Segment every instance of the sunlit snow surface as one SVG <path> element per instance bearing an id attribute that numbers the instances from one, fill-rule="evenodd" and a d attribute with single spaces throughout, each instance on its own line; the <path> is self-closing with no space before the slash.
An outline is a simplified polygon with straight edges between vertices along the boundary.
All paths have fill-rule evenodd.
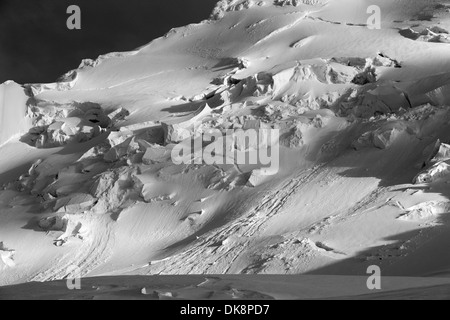
<path id="1" fill-rule="evenodd" d="M 384 276 L 408 277 L 447 276 L 450 269 L 449 241 L 450 173 L 450 88 L 449 1 L 401 0 L 374 0 L 282 1 L 282 5 L 267 1 L 221 1 L 210 20 L 177 29 L 132 52 L 106 54 L 95 61 L 85 59 L 79 69 L 67 73 L 58 84 L 1 85 L 0 142 L 0 184 L 5 185 L 0 193 L 0 253 L 0 285 L 64 279 L 72 265 L 80 268 L 83 276 L 179 275 L 190 274 L 303 274 L 365 276 L 369 266 L 379 265 Z M 259 166 L 215 165 L 175 165 L 169 154 L 179 138 L 180 127 L 189 128 L 191 119 L 202 122 L 199 130 L 244 128 L 257 123 L 280 131 L 280 171 L 275 175 L 260 175 Z M 381 7 L 382 30 L 369 30 L 367 8 L 375 3 Z M 352 292 L 338 291 L 340 297 L 368 294 L 367 288 L 348 287 Z M 408 287 L 394 285 L 392 290 L 418 288 L 414 281 L 397 278 Z M 135 283 L 130 296 L 139 295 L 143 285 Z M 435 278 L 422 286 L 433 286 L 446 281 Z M 308 297 L 328 298 L 333 295 L 311 293 Z M 117 278 L 122 283 L 137 278 Z"/>

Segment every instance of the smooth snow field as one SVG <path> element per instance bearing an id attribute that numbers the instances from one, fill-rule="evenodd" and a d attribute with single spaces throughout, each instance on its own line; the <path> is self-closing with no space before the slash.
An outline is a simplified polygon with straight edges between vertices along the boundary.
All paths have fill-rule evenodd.
<path id="1" fill-rule="evenodd" d="M 450 1 L 414 0 L 220 0 L 209 19 L 177 29 L 133 51 L 104 54 L 96 60 L 84 59 L 78 69 L 67 72 L 57 83 L 19 84 L 11 81 L 0 85 L 0 287 L 0 298 L 25 298 L 238 299 L 354 299 L 450 298 Z M 180 143 L 213 129 L 222 133 L 228 130 L 279 130 L 277 170 L 266 170 L 259 164 L 174 163 L 172 155 Z M 64 280 L 75 265 L 88 285 L 79 292 L 68 292 Z M 372 293 L 366 286 L 368 267 L 379 266 L 383 277 L 383 290 Z M 367 9 L 373 4 L 381 8 L 381 29 L 369 29 Z M 256 147 L 237 144 L 231 147 L 249 152 Z M 196 154 L 209 147 L 199 143 Z"/>

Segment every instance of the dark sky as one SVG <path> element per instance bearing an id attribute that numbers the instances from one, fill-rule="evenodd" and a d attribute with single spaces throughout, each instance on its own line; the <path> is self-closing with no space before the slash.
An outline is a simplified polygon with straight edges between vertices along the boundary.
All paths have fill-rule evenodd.
<path id="1" fill-rule="evenodd" d="M 0 83 L 10 79 L 20 83 L 53 82 L 64 73 L 77 67 L 84 58 L 94 59 L 103 54 L 116 51 L 128 51 L 143 45 L 164 34 L 172 28 L 203 20 L 209 16 L 217 0 L 0 0 Z M 81 9 L 82 30 L 67 30 L 66 23 L 69 16 L 66 12 L 69 5 L 78 5 Z"/>

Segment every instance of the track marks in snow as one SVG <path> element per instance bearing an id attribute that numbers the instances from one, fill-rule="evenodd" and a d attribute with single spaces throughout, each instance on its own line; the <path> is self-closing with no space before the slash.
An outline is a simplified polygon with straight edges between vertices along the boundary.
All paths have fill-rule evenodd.
<path id="1" fill-rule="evenodd" d="M 349 218 L 356 217 L 354 216 L 365 214 L 369 212 L 380 208 L 386 205 L 385 203 L 381 205 L 372 205 L 379 201 L 380 198 L 388 193 L 390 189 L 383 187 L 378 187 L 363 198 L 357 203 L 348 210 L 346 214 L 341 217 L 339 222 L 345 221 Z"/>
<path id="2" fill-rule="evenodd" d="M 293 28 L 303 21 L 308 17 L 309 13 L 310 12 L 305 12 L 307 13 L 302 13 L 301 17 L 300 17 L 296 19 L 291 23 L 287 25 L 277 29 L 273 31 L 255 43 L 255 46 L 257 46 L 265 42 L 266 42 L 276 36 Z"/>
<path id="3" fill-rule="evenodd" d="M 235 263 L 251 245 L 251 242 L 264 226 L 267 221 L 281 212 L 284 207 L 294 194 L 298 193 L 301 188 L 316 177 L 320 172 L 322 165 L 319 165 L 309 170 L 304 171 L 297 175 L 297 177 L 286 182 L 279 188 L 264 197 L 257 206 L 242 217 L 200 239 L 184 252 L 173 256 L 165 262 L 149 270 L 151 274 L 158 273 L 185 273 L 189 274 L 198 273 L 215 273 L 219 274 L 226 273 L 235 272 Z"/>
<path id="4" fill-rule="evenodd" d="M 316 234 L 320 234 L 327 228 L 331 226 L 333 222 L 336 218 L 336 216 L 330 216 L 314 224 L 309 228 L 308 233 L 312 235 Z"/>
<path id="5" fill-rule="evenodd" d="M 121 87 L 135 82 L 139 82 L 168 73 L 176 71 L 174 70 L 165 70 L 167 71 L 163 71 L 149 75 L 148 75 L 141 77 L 129 79 L 125 81 L 106 87 L 97 88 L 89 89 L 76 89 L 70 90 L 74 92 L 80 91 L 78 92 L 85 91 L 102 91 L 109 90 Z"/>
<path id="6" fill-rule="evenodd" d="M 113 220 L 105 221 L 108 217 L 90 217 L 90 231 L 81 244 L 78 242 L 74 245 L 78 245 L 75 252 L 71 251 L 67 254 L 61 257 L 59 257 L 50 263 L 50 268 L 31 277 L 30 281 L 34 281 L 39 282 L 57 280 L 65 278 L 70 267 L 77 266 L 81 271 L 81 275 L 85 276 L 94 270 L 99 266 L 105 263 L 112 254 L 112 249 L 114 245 L 114 240 L 112 234 L 112 230 Z M 99 230 L 103 230 L 103 232 L 99 234 Z"/>

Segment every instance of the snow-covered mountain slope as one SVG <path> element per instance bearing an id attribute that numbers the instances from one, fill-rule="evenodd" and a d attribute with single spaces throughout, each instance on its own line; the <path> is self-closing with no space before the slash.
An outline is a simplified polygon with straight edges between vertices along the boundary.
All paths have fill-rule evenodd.
<path id="1" fill-rule="evenodd" d="M 448 33 L 450 29 L 450 1 L 400 0 L 235 1 L 220 1 L 210 20 L 176 29 L 133 52 L 107 54 L 94 61 L 84 60 L 79 69 L 67 73 L 58 83 L 25 85 L 26 98 L 0 100 L 1 140 L 0 175 L 0 238 L 2 254 L 0 284 L 65 278 L 69 266 L 80 266 L 83 275 L 164 274 L 206 273 L 365 274 L 369 265 L 380 265 L 385 275 L 420 276 L 450 271 L 450 257 L 446 252 L 450 226 L 448 221 L 450 162 L 447 150 L 450 139 L 450 49 Z M 265 176 L 254 166 L 220 165 L 176 165 L 169 156 L 180 135 L 195 121 L 202 123 L 198 130 L 245 128 L 255 123 L 280 131 L 280 171 L 275 175 Z M 368 7 L 375 4 L 381 7 L 381 30 L 367 28 Z M 15 139 L 31 122 L 29 132 Z M 9 120 L 20 125 L 2 125 Z"/>
<path id="2" fill-rule="evenodd" d="M 26 106 L 29 99 L 25 92 L 24 88 L 17 84 L 12 82 L 8 82 L 0 85 L 0 129 L 0 146 L 14 138 L 18 138 L 21 134 L 25 134 L 32 126 L 30 119 L 26 118 L 27 107 Z"/>

